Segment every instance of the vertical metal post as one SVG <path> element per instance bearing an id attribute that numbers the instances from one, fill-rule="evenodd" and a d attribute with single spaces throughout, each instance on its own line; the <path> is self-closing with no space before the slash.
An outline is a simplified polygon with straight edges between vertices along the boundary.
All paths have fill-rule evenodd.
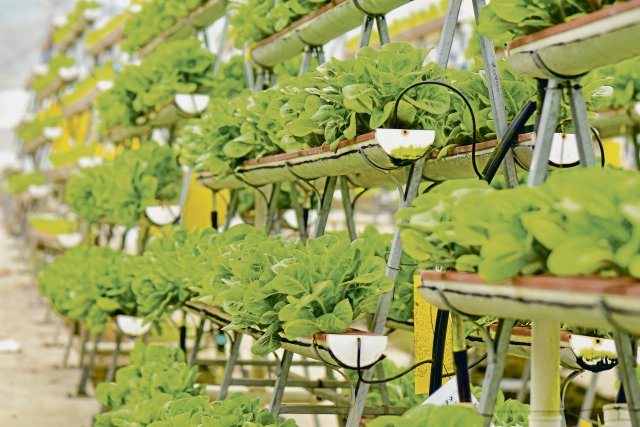
<path id="1" fill-rule="evenodd" d="M 78 326 L 77 322 L 74 322 L 74 323 L 70 329 L 69 337 L 66 345 L 65 350 L 62 367 L 67 368 L 68 366 L 68 362 L 76 333 L 78 328 Z"/>
<path id="2" fill-rule="evenodd" d="M 528 181 L 528 185 L 535 186 L 542 184 L 546 180 L 550 152 L 562 95 L 562 87 L 557 80 L 551 79 L 548 83 L 537 133 Z"/>
<path id="3" fill-rule="evenodd" d="M 83 368 L 84 366 L 84 362 L 87 344 L 89 340 L 89 336 L 90 336 L 88 329 L 85 329 L 82 336 L 81 343 L 79 359 L 79 367 Z"/>
<path id="4" fill-rule="evenodd" d="M 494 122 L 496 130 L 497 139 L 501 142 L 505 134 L 507 127 L 506 109 L 505 109 L 500 77 L 495 52 L 495 48 L 492 40 L 480 34 L 479 37 L 485 72 Z M 503 171 L 506 183 L 509 188 L 515 188 L 518 184 L 518 180 L 513 153 L 507 152 L 503 161 Z M 479 19 L 480 11 L 485 5 L 485 0 L 474 0 L 473 3 L 475 18 L 477 23 Z"/>
<path id="5" fill-rule="evenodd" d="M 221 36 L 216 55 L 216 59 L 213 68 L 213 75 L 217 74 L 220 64 L 221 64 L 223 51 L 225 49 L 226 41 L 227 36 L 229 28 L 229 15 L 227 12 L 224 17 L 224 22 L 222 30 Z"/>
<path id="6" fill-rule="evenodd" d="M 273 184 L 269 202 L 268 211 L 267 209 L 266 228 L 267 234 L 270 234 L 273 228 L 277 215 L 278 201 L 280 193 L 281 187 L 281 183 Z"/>
<path id="7" fill-rule="evenodd" d="M 94 344 L 90 354 L 89 360 L 87 365 L 83 367 L 80 382 L 79 382 L 77 394 L 80 396 L 86 396 L 86 386 L 88 382 L 94 366 L 95 361 L 95 357 L 97 353 L 99 343 L 101 339 L 103 333 L 101 331 L 95 335 Z"/>
<path id="8" fill-rule="evenodd" d="M 357 239 L 357 233 L 354 218 L 354 213 L 351 196 L 350 195 L 349 183 L 345 177 L 340 177 L 340 187 L 344 212 L 349 236 L 352 241 Z"/>
<path id="9" fill-rule="evenodd" d="M 531 364 L 530 360 L 526 360 L 524 366 L 523 371 L 521 377 L 521 385 L 518 391 L 516 399 L 517 400 L 524 403 L 529 393 L 529 383 L 531 376 Z"/>
<path id="10" fill-rule="evenodd" d="M 298 199 L 299 194 L 298 191 L 298 185 L 296 182 L 292 182 L 290 188 L 290 193 L 291 203 L 295 213 L 298 225 L 301 242 L 305 243 L 307 239 L 307 225 L 305 220 L 304 215 L 303 209 Z"/>
<path id="11" fill-rule="evenodd" d="M 614 331 L 614 337 L 619 361 L 618 372 L 624 391 L 630 415 L 631 423 L 632 427 L 640 427 L 640 387 L 636 372 L 636 359 L 634 356 L 632 337 L 617 328 Z"/>
<path id="12" fill-rule="evenodd" d="M 306 72 L 310 69 L 311 64 L 311 60 L 313 55 L 314 48 L 308 45 L 305 45 L 303 53 L 303 57 L 300 68 L 299 73 L 300 74 L 302 74 Z"/>
<path id="13" fill-rule="evenodd" d="M 272 399 L 269 408 L 272 413 L 277 417 L 281 407 L 284 391 L 288 378 L 292 362 L 293 354 L 292 352 L 285 350 L 283 355 L 281 364 L 275 384 Z"/>
<path id="14" fill-rule="evenodd" d="M 112 360 L 110 366 L 104 381 L 108 383 L 113 381 L 117 367 L 118 358 L 120 353 L 123 336 L 122 332 L 117 329 L 115 333 L 116 343 L 116 347 L 114 353 L 113 351 Z"/>
<path id="15" fill-rule="evenodd" d="M 330 211 L 334 193 L 337 181 L 337 177 L 328 177 L 326 180 L 324 190 L 322 197 L 320 212 L 318 214 L 318 218 L 314 235 L 314 237 L 318 237 L 324 234 Z"/>
<path id="16" fill-rule="evenodd" d="M 495 338 L 493 343 L 487 343 L 488 355 L 488 364 L 483 383 L 483 391 L 479 407 L 480 414 L 484 416 L 484 426 L 488 427 L 491 423 L 492 418 L 501 379 L 503 375 L 506 356 L 511 336 L 512 329 L 515 323 L 515 320 L 505 319 L 500 319 L 498 325 Z"/>
<path id="17" fill-rule="evenodd" d="M 437 64 L 443 67 L 447 66 L 462 0 L 451 0 L 449 2 L 438 48 Z M 401 208 L 409 207 L 418 193 L 426 158 L 422 157 L 411 166 L 409 177 L 405 192 L 405 197 L 401 204 Z M 370 384 L 362 383 L 358 389 L 346 423 L 346 427 L 359 427 Z M 387 276 L 395 284 L 402 254 L 402 241 L 399 229 L 396 229 L 392 243 L 386 271 Z M 378 307 L 374 317 L 372 331 L 379 334 L 383 333 L 393 295 L 393 290 L 381 296 L 378 303 Z M 362 373 L 364 380 L 371 380 L 373 373 L 373 369 L 367 369 Z"/>
<path id="18" fill-rule="evenodd" d="M 217 400 L 223 400 L 227 397 L 229 389 L 232 379 L 235 366 L 239 356 L 240 350 L 243 334 L 239 332 L 235 334 L 235 336 L 231 348 L 229 358 L 225 367 L 223 378 Z"/>
<path id="19" fill-rule="evenodd" d="M 179 204 L 179 215 L 178 223 L 182 225 L 184 214 L 184 210 L 186 205 L 186 201 L 188 196 L 188 192 L 191 181 L 192 175 L 192 170 L 188 169 L 185 174 L 183 181 L 180 197 Z"/>
<path id="20" fill-rule="evenodd" d="M 452 316 L 452 325 L 453 347 L 455 367 L 457 386 L 460 402 L 471 402 L 472 398 L 470 384 L 467 353 L 464 331 L 464 320 L 460 315 L 453 313 Z"/>
<path id="21" fill-rule="evenodd" d="M 597 386 L 599 374 L 594 372 L 595 373 L 591 373 L 591 378 L 587 389 L 584 398 L 580 413 L 580 420 L 590 421 L 591 417 L 591 414 L 596 395 Z"/>
<path id="22" fill-rule="evenodd" d="M 225 231 L 229 229 L 231 225 L 231 221 L 236 214 L 239 202 L 239 189 L 231 190 L 230 199 L 228 207 L 225 218 L 224 229 Z"/>
<path id="23" fill-rule="evenodd" d="M 570 81 L 566 83 L 569 85 L 570 101 L 574 126 L 577 142 L 577 146 L 582 167 L 590 167 L 595 166 L 595 155 L 593 143 L 591 137 L 590 127 L 588 121 L 585 103 L 581 85 L 576 81 Z"/>
<path id="24" fill-rule="evenodd" d="M 375 18 L 370 15 L 365 15 L 361 31 L 358 49 L 369 45 L 370 40 L 373 27 L 375 20 Z"/>
<path id="25" fill-rule="evenodd" d="M 197 328 L 193 347 L 190 354 L 188 362 L 189 366 L 193 366 L 196 361 L 202 338 L 206 320 L 203 316 Z"/>
<path id="26" fill-rule="evenodd" d="M 390 39 L 386 17 L 383 15 L 377 15 L 375 18 L 379 36 L 381 46 L 389 43 Z"/>

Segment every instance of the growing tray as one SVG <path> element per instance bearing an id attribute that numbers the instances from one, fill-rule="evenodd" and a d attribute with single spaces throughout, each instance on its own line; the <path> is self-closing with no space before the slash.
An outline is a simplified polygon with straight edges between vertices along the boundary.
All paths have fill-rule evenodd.
<path id="1" fill-rule="evenodd" d="M 52 169 L 45 172 L 45 176 L 49 182 L 66 182 L 74 171 L 79 170 L 79 165 L 73 165 L 57 168 Z"/>
<path id="2" fill-rule="evenodd" d="M 534 320 L 550 320 L 577 326 L 614 329 L 611 319 L 617 324 L 621 324 L 631 333 L 640 335 L 640 282 L 627 278 L 578 277 L 535 276 L 518 278 L 500 284 L 487 284 L 477 274 L 452 272 L 421 271 L 420 276 L 422 284 L 419 290 L 426 300 L 441 309 L 454 309 L 467 314 L 477 316 L 492 315 L 503 318 Z"/>
<path id="3" fill-rule="evenodd" d="M 409 2 L 410 0 L 343 0 L 333 0 L 333 1 L 293 23 L 281 31 L 253 45 L 251 49 L 251 56 L 253 61 L 260 66 L 269 68 L 304 51 L 305 45 L 320 46 L 361 25 L 365 15 L 364 10 L 373 15 L 382 15 Z"/>
<path id="4" fill-rule="evenodd" d="M 372 132 L 350 140 L 341 142 L 336 152 L 332 152 L 329 146 L 318 147 L 265 157 L 261 159 L 247 161 L 236 170 L 236 174 L 220 179 L 210 174 L 202 173 L 199 178 L 200 182 L 213 190 L 241 188 L 247 183 L 254 186 L 261 186 L 273 183 L 295 181 L 299 177 L 309 180 L 313 180 L 329 176 L 347 176 L 354 186 L 363 187 L 388 186 L 393 184 L 387 175 L 374 167 L 366 159 L 363 154 L 376 165 L 384 169 L 391 169 L 390 173 L 402 183 L 407 182 L 407 170 L 394 163 L 376 140 L 376 132 Z M 429 154 L 423 173 L 424 179 L 434 181 L 476 177 L 471 164 L 472 146 L 461 146 L 450 150 L 447 156 L 437 159 L 439 151 L 433 151 Z M 519 160 L 526 165 L 530 164 L 533 151 L 533 144 L 530 133 L 520 136 L 514 151 Z M 498 142 L 494 140 L 477 144 L 476 149 L 476 161 L 480 171 L 485 166 Z"/>
<path id="5" fill-rule="evenodd" d="M 115 127 L 110 129 L 105 132 L 105 139 L 111 142 L 115 143 L 119 143 L 134 137 L 138 137 L 146 133 L 150 130 L 150 126 L 135 126 L 131 127 L 122 125 L 119 125 Z"/>
<path id="6" fill-rule="evenodd" d="M 26 153 L 31 154 L 35 152 L 39 147 L 45 144 L 48 140 L 48 138 L 43 134 L 45 133 L 42 133 L 38 135 L 38 136 L 31 140 L 24 143 L 24 149 Z"/>
<path id="7" fill-rule="evenodd" d="M 595 68 L 616 63 L 640 55 L 640 44 L 635 42 L 640 38 L 640 0 L 630 0 L 598 11 L 568 22 L 554 26 L 516 40 L 507 46 L 507 54 L 510 63 L 516 72 L 539 78 L 570 78 L 580 76 Z"/>
<path id="8" fill-rule="evenodd" d="M 178 40 L 186 38 L 193 33 L 193 29 L 198 30 L 206 28 L 218 19 L 223 16 L 227 4 L 227 0 L 209 0 L 204 4 L 178 20 L 172 27 L 157 36 L 139 50 L 138 54 L 141 58 L 149 54 L 159 45 L 166 42 Z"/>
<path id="9" fill-rule="evenodd" d="M 123 39 L 124 21 L 114 28 L 101 39 L 97 41 L 93 44 L 85 47 L 85 51 L 87 55 L 95 57 L 119 43 Z"/>
<path id="10" fill-rule="evenodd" d="M 73 103 L 67 106 L 62 108 L 62 113 L 64 117 L 69 117 L 89 110 L 97 96 L 100 92 L 97 87 L 94 88 L 86 95 Z"/>
<path id="11" fill-rule="evenodd" d="M 560 359 L 563 367 L 573 370 L 581 370 L 585 367 L 578 362 L 579 358 L 576 354 L 576 346 L 575 341 L 593 341 L 595 349 L 604 342 L 611 341 L 603 338 L 582 336 L 565 331 L 560 331 Z M 532 338 L 530 326 L 517 326 L 513 328 L 508 349 L 508 355 L 527 359 L 531 359 Z M 477 347 L 482 349 L 486 349 L 487 345 L 479 333 L 475 333 L 467 337 L 467 344 L 472 347 Z M 495 338 L 495 328 L 491 328 L 490 333 Z M 583 359 L 582 364 L 590 362 Z"/>
<path id="12" fill-rule="evenodd" d="M 31 230 L 31 237 L 34 242 L 37 246 L 41 246 L 51 250 L 58 251 L 63 251 L 64 249 L 60 243 L 58 239 L 57 235 L 54 235 L 37 231 L 35 230 Z"/>
<path id="13" fill-rule="evenodd" d="M 320 333 L 313 336 L 291 340 L 281 336 L 281 347 L 285 350 L 315 360 L 323 362 L 335 362 L 334 354 L 329 347 L 327 341 L 327 334 Z M 191 301 L 186 303 L 185 308 L 192 313 L 203 316 L 210 321 L 220 327 L 225 327 L 231 323 L 231 317 L 222 311 L 214 307 L 199 302 Z M 255 328 L 251 328 L 240 331 L 258 340 L 263 334 L 263 332 Z M 370 335 L 374 335 L 365 332 L 355 331 L 351 331 L 359 334 Z M 337 334 L 346 336 L 350 335 L 350 331 L 343 334 Z"/>
<path id="14" fill-rule="evenodd" d="M 185 112 L 179 108 L 174 99 L 155 111 L 152 111 L 143 116 L 136 119 L 136 123 L 140 126 L 159 127 L 165 127 L 170 126 L 184 119 L 192 118 L 198 115 Z"/>
<path id="15" fill-rule="evenodd" d="M 601 137 L 609 137 L 622 136 L 629 133 L 634 128 L 640 126 L 640 103 L 636 103 L 628 108 L 622 108 L 595 112 L 595 117 L 590 121 L 592 125 L 596 127 Z"/>
<path id="16" fill-rule="evenodd" d="M 61 69 L 49 85 L 36 93 L 36 101 L 40 103 L 47 98 L 59 92 L 63 88 L 76 80 L 78 76 L 77 70 L 73 71 L 69 70 L 68 75 L 63 77 L 61 74 L 65 71 Z"/>
<path id="17" fill-rule="evenodd" d="M 66 52 L 69 47 L 75 43 L 97 18 L 99 15 L 100 9 L 90 9 L 84 11 L 78 20 L 63 39 L 57 44 L 58 52 L 62 53 Z"/>

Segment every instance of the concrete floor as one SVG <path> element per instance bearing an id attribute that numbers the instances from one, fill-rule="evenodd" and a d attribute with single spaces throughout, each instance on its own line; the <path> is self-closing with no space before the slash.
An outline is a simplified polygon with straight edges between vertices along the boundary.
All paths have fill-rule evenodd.
<path id="1" fill-rule="evenodd" d="M 73 397 L 81 374 L 77 368 L 61 368 L 64 352 L 62 342 L 66 340 L 66 332 L 55 338 L 60 331 L 53 316 L 47 316 L 46 308 L 38 292 L 36 284 L 24 258 L 23 245 L 7 235 L 6 230 L 0 226 L 0 340 L 13 339 L 20 343 L 22 350 L 18 353 L 0 353 L 0 426 L 7 427 L 90 427 L 93 415 L 98 412 L 99 405 L 93 397 Z M 73 356 L 71 360 L 77 360 L 77 355 Z"/>

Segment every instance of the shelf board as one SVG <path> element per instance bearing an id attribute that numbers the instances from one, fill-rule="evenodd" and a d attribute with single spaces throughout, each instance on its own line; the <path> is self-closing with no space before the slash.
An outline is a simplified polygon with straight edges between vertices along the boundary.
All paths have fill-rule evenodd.
<path id="1" fill-rule="evenodd" d="M 101 39 L 97 41 L 92 45 L 85 47 L 85 51 L 87 55 L 91 56 L 96 57 L 120 42 L 123 38 L 124 22 L 122 22 L 114 28 Z"/>
<path id="2" fill-rule="evenodd" d="M 394 184 L 385 173 L 374 168 L 364 157 L 363 153 L 378 166 L 390 170 L 395 179 L 405 182 L 408 176 L 406 168 L 393 163 L 376 140 L 376 132 L 372 132 L 350 140 L 341 142 L 336 152 L 331 152 L 329 145 L 269 156 L 256 160 L 248 160 L 238 167 L 235 174 L 219 179 L 213 175 L 204 173 L 198 178 L 202 184 L 214 190 L 241 188 L 248 183 L 254 186 L 261 186 L 274 183 L 295 181 L 300 177 L 310 180 L 320 179 L 329 176 L 347 176 L 354 185 L 364 187 L 389 186 Z M 424 180 L 439 181 L 448 179 L 471 178 L 476 176 L 471 164 L 472 150 L 470 145 L 453 148 L 445 157 L 437 158 L 440 152 L 436 149 L 429 154 L 423 173 Z M 533 151 L 533 145 L 530 134 L 519 135 L 514 151 L 519 160 L 526 165 L 530 164 Z M 476 162 L 480 171 L 485 166 L 498 142 L 494 140 L 476 144 Z"/>
<path id="3" fill-rule="evenodd" d="M 39 147 L 47 143 L 49 141 L 48 140 L 44 134 L 45 133 L 40 133 L 38 136 L 31 140 L 24 143 L 24 149 L 26 153 L 31 154 L 35 152 Z"/>
<path id="4" fill-rule="evenodd" d="M 79 166 L 74 164 L 75 165 L 71 165 L 63 167 L 51 169 L 45 172 L 45 176 L 49 182 L 67 182 L 73 172 L 80 169 Z"/>
<path id="5" fill-rule="evenodd" d="M 96 87 L 91 90 L 88 94 L 69 105 L 62 108 L 62 113 L 65 118 L 90 110 L 93 103 L 100 92 Z"/>
<path id="6" fill-rule="evenodd" d="M 138 137 L 144 134 L 150 130 L 150 127 L 145 125 L 141 126 L 132 126 L 132 127 L 121 125 L 119 125 L 106 131 L 104 136 L 105 140 L 109 141 L 113 143 L 119 143 L 134 137 Z"/>
<path id="7" fill-rule="evenodd" d="M 69 31 L 65 36 L 57 45 L 58 52 L 63 53 L 67 51 L 69 47 L 73 45 L 82 35 L 90 26 L 95 19 L 93 14 L 94 10 L 88 10 L 84 12 L 92 12 L 90 13 L 83 13 L 78 20 Z"/>
<path id="8" fill-rule="evenodd" d="M 612 317 L 633 333 L 640 334 L 640 282 L 630 278 L 574 277 L 561 277 L 545 275 L 516 278 L 501 284 L 489 284 L 482 280 L 477 274 L 452 272 L 420 271 L 422 286 L 418 289 L 428 302 L 442 309 L 450 309 L 449 305 L 462 312 L 477 316 L 492 315 L 504 318 L 534 320 L 551 320 L 578 326 L 598 328 L 607 327 L 613 329 L 610 318 L 602 312 L 602 303 L 605 302 Z"/>
<path id="9" fill-rule="evenodd" d="M 279 32 L 253 45 L 250 50 L 253 62 L 260 66 L 269 68 L 298 54 L 303 52 L 305 45 L 321 46 L 347 32 L 361 25 L 364 17 L 364 12 L 357 7 L 355 0 L 333 0 L 332 2 L 301 18 Z M 383 15 L 409 2 L 411 0 L 359 0 L 358 4 L 364 10 L 377 15 Z"/>
<path id="10" fill-rule="evenodd" d="M 158 46 L 163 43 L 182 39 L 186 38 L 193 33 L 193 30 L 199 30 L 207 27 L 218 19 L 223 16 L 226 8 L 227 0 L 209 0 L 209 1 L 178 20 L 174 25 L 154 38 L 137 52 L 140 58 L 142 58 L 148 55 Z"/>
<path id="11" fill-rule="evenodd" d="M 640 0 L 629 0 L 567 22 L 563 23 L 523 37 L 507 45 L 507 56 L 512 67 L 516 72 L 538 78 L 578 77 L 598 67 L 617 63 L 640 55 L 640 44 L 631 41 L 640 39 Z"/>
<path id="12" fill-rule="evenodd" d="M 596 111 L 595 116 L 591 121 L 592 125 L 597 128 L 601 137 L 605 138 L 618 136 L 622 136 L 629 133 L 635 127 L 640 126 L 640 103 L 636 103 L 628 108 L 620 108 L 603 111 Z"/>
<path id="13" fill-rule="evenodd" d="M 73 78 L 65 80 L 58 73 L 49 85 L 36 93 L 36 101 L 39 103 L 51 96 L 59 92 L 61 89 L 75 81 L 77 78 L 77 72 Z"/>

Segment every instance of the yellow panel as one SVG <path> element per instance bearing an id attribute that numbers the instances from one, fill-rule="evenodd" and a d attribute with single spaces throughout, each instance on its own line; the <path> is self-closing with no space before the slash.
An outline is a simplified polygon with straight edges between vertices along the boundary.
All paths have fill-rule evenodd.
<path id="1" fill-rule="evenodd" d="M 623 167 L 622 159 L 623 145 L 618 140 L 610 139 L 606 139 L 603 141 L 603 145 L 605 156 L 606 164 L 618 167 Z"/>
<path id="2" fill-rule="evenodd" d="M 414 278 L 414 352 L 415 362 L 432 359 L 433 341 L 436 318 L 438 309 L 427 302 L 418 291 L 418 288 L 421 284 L 419 276 L 417 274 Z M 415 372 L 415 390 L 416 394 L 421 394 L 428 393 L 429 389 L 431 370 L 431 364 L 426 364 L 417 368 Z M 451 321 L 449 320 L 446 339 L 444 359 L 443 373 L 453 372 L 454 368 L 453 357 L 453 344 L 451 330 Z M 451 378 L 447 377 L 443 379 L 443 385 Z"/>
<path id="3" fill-rule="evenodd" d="M 211 213 L 213 210 L 213 194 L 211 190 L 198 183 L 194 173 L 190 184 L 185 205 L 183 219 L 183 223 L 190 229 L 211 227 Z M 225 190 L 216 193 L 216 205 L 218 212 L 218 223 L 222 224 L 225 219 L 226 209 L 229 198 L 229 192 Z"/>

